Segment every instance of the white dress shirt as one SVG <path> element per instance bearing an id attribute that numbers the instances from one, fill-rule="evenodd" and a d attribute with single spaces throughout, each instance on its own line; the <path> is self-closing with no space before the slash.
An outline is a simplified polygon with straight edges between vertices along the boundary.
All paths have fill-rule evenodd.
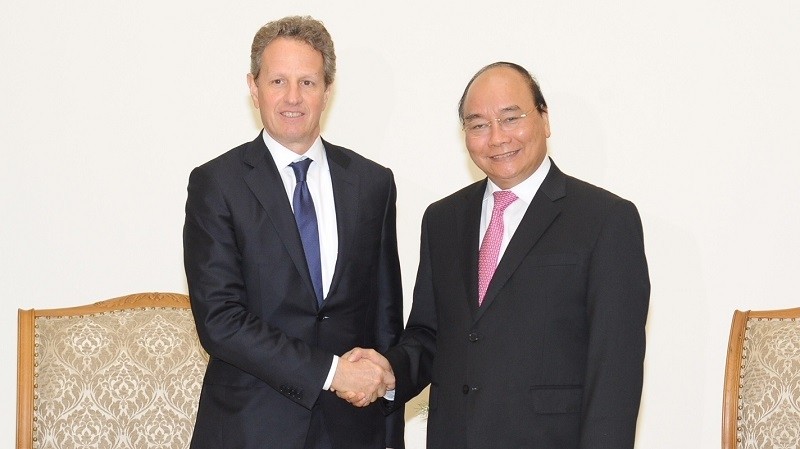
<path id="1" fill-rule="evenodd" d="M 313 201 L 317 219 L 319 232 L 323 299 L 328 294 L 338 254 L 338 232 L 332 182 L 324 146 L 319 135 L 311 146 L 303 155 L 299 155 L 283 146 L 269 135 L 265 129 L 262 135 L 266 145 L 275 162 L 282 180 L 289 202 L 292 207 L 294 191 L 297 181 L 291 163 L 309 158 L 313 161 L 310 165 L 307 174 L 306 181 Z M 338 357 L 334 354 L 334 359 L 326 381 L 322 388 L 326 390 L 330 388 L 338 363 Z"/>
<path id="2" fill-rule="evenodd" d="M 512 191 L 518 198 L 507 207 L 504 212 L 504 228 L 502 241 L 498 258 L 499 263 L 509 243 L 534 197 L 550 169 L 551 165 L 550 159 L 546 156 L 544 160 L 530 177 L 508 190 Z M 494 206 L 494 192 L 502 190 L 490 180 L 488 180 L 483 199 L 480 225 L 479 240 L 480 245 L 487 230 Z"/>

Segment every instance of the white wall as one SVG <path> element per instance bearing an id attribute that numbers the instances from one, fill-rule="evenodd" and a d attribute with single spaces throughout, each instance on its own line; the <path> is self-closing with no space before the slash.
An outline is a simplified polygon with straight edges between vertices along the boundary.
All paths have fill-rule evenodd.
<path id="1" fill-rule="evenodd" d="M 797 1 L 633 0 L 605 2 L 465 1 L 444 5 L 431 1 L 380 2 L 332 1 L 255 2 L 78 0 L 73 2 L 4 0 L 0 5 L 0 199 L 0 283 L 3 399 L 0 403 L 0 436 L 10 448 L 14 437 L 16 309 L 70 306 L 140 291 L 186 291 L 182 262 L 181 233 L 186 179 L 191 168 L 255 136 L 261 127 L 249 102 L 245 81 L 252 35 L 266 21 L 294 13 L 310 14 L 324 21 L 335 39 L 339 66 L 335 93 L 322 134 L 394 169 L 397 178 L 400 246 L 408 305 L 416 266 L 419 223 L 424 206 L 478 178 L 465 153 L 455 109 L 464 84 L 479 67 L 497 60 L 517 61 L 537 75 L 550 107 L 552 156 L 563 171 L 607 188 L 636 202 L 642 215 L 653 284 L 644 397 L 637 448 L 715 447 L 719 444 L 722 381 L 730 319 L 734 309 L 767 309 L 797 306 L 796 281 L 800 267 L 800 182 L 796 173 L 800 167 L 800 5 Z M 410 438 L 409 449 L 424 447 L 417 433 Z"/>

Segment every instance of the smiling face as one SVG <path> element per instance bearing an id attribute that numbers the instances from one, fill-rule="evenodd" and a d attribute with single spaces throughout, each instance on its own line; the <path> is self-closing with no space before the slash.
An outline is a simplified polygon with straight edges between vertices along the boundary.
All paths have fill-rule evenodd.
<path id="1" fill-rule="evenodd" d="M 508 67 L 499 66 L 488 70 L 476 77 L 464 98 L 463 115 L 466 125 L 479 121 L 489 122 L 489 130 L 483 133 L 465 133 L 466 146 L 473 161 L 500 189 L 512 188 L 532 175 L 546 157 L 547 151 L 546 139 L 550 136 L 549 122 L 547 112 L 538 113 L 530 87 L 519 73 Z M 495 119 L 519 116 L 527 112 L 527 116 L 518 119 L 518 123 L 510 129 L 504 129 Z"/>
<path id="2" fill-rule="evenodd" d="M 276 38 L 263 51 L 260 72 L 256 80 L 252 74 L 248 74 L 248 83 L 254 104 L 259 111 L 265 129 L 272 137 L 287 148 L 299 154 L 305 153 L 320 133 L 320 120 L 329 96 L 329 87 L 325 84 L 322 54 L 304 42 L 287 38 Z"/>

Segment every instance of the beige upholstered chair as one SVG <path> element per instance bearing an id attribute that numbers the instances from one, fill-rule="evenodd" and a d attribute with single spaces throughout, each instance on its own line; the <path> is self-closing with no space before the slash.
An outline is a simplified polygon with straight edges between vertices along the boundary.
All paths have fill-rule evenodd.
<path id="1" fill-rule="evenodd" d="M 784 310 L 764 311 L 735 311 L 732 323 L 727 356 L 723 404 L 722 449 L 800 448 L 800 308 Z"/>
<path id="2" fill-rule="evenodd" d="M 64 448 L 167 449 L 188 447 L 196 415 L 197 403 L 208 357 L 199 344 L 187 296 L 168 293 L 145 293 L 126 296 L 79 307 L 43 310 L 19 310 L 17 449 L 60 449 Z"/>

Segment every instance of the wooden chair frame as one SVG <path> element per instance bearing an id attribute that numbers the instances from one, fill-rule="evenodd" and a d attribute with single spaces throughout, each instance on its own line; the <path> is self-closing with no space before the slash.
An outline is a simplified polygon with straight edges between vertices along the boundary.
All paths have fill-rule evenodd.
<path id="1" fill-rule="evenodd" d="M 740 379 L 743 365 L 742 356 L 748 320 L 752 318 L 781 319 L 789 319 L 800 318 L 800 308 L 759 311 L 734 311 L 730 333 L 728 347 L 725 371 L 722 418 L 722 449 L 737 449 L 737 427 L 739 407 L 739 395 L 741 384 Z"/>
<path id="2" fill-rule="evenodd" d="M 35 321 L 37 317 L 56 316 L 70 316 L 94 314 L 119 310 L 143 308 L 190 308 L 189 297 L 183 294 L 171 293 L 139 293 L 106 300 L 87 305 L 66 308 L 18 310 L 18 359 L 17 400 L 17 449 L 31 449 L 33 437 L 33 416 L 35 380 L 34 370 L 35 356 Z"/>

